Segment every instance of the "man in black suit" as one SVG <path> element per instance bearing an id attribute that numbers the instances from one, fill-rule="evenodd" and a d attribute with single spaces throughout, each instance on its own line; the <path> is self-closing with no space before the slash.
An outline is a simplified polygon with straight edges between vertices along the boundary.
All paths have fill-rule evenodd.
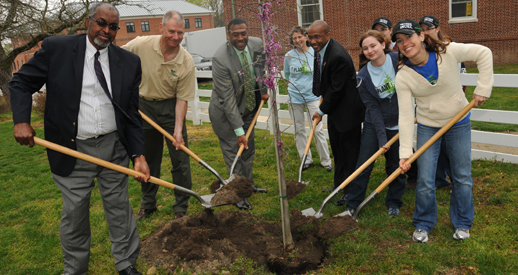
<path id="1" fill-rule="evenodd" d="M 361 133 L 361 127 L 365 114 L 365 108 L 356 87 L 356 72 L 351 58 L 345 49 L 336 41 L 330 38 L 330 30 L 328 24 L 321 20 L 317 20 L 310 25 L 308 33 L 309 41 L 315 52 L 314 65 L 314 78 L 313 93 L 323 96 L 323 101 L 317 112 L 313 115 L 313 119 L 321 121 L 324 114 L 328 114 L 328 131 L 335 162 L 334 188 L 323 190 L 330 192 L 339 186 L 348 176 L 354 172 L 359 153 Z M 343 196 L 339 200 L 341 204 L 346 203 L 348 187 L 345 187 Z"/>
<path id="2" fill-rule="evenodd" d="M 119 12 L 112 6 L 103 2 L 90 5 L 89 16 L 86 20 L 87 34 L 49 37 L 42 42 L 41 49 L 13 77 L 9 85 L 13 115 L 15 139 L 22 145 L 34 146 L 35 131 L 30 124 L 32 95 L 46 83 L 47 93 L 44 122 L 46 139 L 57 144 L 127 167 L 131 157 L 135 170 L 146 175 L 134 177 L 140 181 L 148 181 L 150 173 L 144 155 L 144 143 L 141 118 L 138 112 L 138 97 L 141 74 L 140 59 L 135 55 L 112 44 L 119 28 Z M 63 206 L 60 230 L 60 237 L 64 260 L 64 274 L 87 274 L 91 237 L 89 219 L 90 195 L 97 179 L 109 228 L 112 254 L 115 259 L 115 268 L 122 274 L 141 274 L 133 267 L 138 257 L 140 242 L 135 219 L 128 198 L 128 176 L 51 150 L 46 150 L 54 180 L 62 192 Z"/>

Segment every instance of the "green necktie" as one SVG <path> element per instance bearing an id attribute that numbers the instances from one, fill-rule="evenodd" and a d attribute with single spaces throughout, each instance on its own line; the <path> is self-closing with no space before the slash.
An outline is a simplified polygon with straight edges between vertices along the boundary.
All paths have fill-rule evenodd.
<path id="1" fill-rule="evenodd" d="M 250 69 L 247 57 L 246 56 L 247 51 L 243 51 L 242 54 L 243 74 L 244 82 L 245 102 L 245 106 L 249 111 L 253 111 L 255 107 L 256 103 L 254 83 Z"/>

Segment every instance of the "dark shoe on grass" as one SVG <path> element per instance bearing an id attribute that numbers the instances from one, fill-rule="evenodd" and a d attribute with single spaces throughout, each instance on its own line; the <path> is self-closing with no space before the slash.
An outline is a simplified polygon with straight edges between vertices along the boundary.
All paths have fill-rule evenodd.
<path id="1" fill-rule="evenodd" d="M 248 199 L 244 199 L 240 201 L 241 202 L 236 203 L 236 205 L 239 209 L 244 210 L 252 210 L 252 206 L 251 205 L 247 200 Z"/>
<path id="2" fill-rule="evenodd" d="M 334 168 L 332 165 L 329 165 L 325 166 L 321 166 L 324 168 L 329 172 L 331 172 L 335 169 Z"/>
<path id="3" fill-rule="evenodd" d="M 126 268 L 120 271 L 119 270 L 119 275 L 141 275 L 143 274 L 139 272 L 132 266 L 130 266 Z"/>
<path id="4" fill-rule="evenodd" d="M 347 200 L 348 194 L 343 194 L 340 198 L 340 199 L 334 202 L 335 205 L 340 206 L 341 206 L 347 203 Z"/>
<path id="5" fill-rule="evenodd" d="M 305 163 L 302 168 L 302 171 L 304 171 L 308 169 L 313 166 L 313 163 Z"/>
<path id="6" fill-rule="evenodd" d="M 176 213 L 175 214 L 175 219 L 179 219 L 184 217 L 186 214 L 185 212 L 178 212 Z"/>
<path id="7" fill-rule="evenodd" d="M 144 218 L 148 217 L 152 214 L 157 211 L 157 208 L 152 208 L 154 209 L 140 209 L 136 216 L 136 220 L 138 221 L 143 219 Z"/>

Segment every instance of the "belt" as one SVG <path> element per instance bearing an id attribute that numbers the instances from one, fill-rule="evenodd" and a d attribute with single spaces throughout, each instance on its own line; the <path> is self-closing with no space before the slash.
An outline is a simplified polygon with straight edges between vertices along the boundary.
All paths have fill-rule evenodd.
<path id="1" fill-rule="evenodd" d="M 147 98 L 143 96 L 139 96 L 142 98 L 148 101 L 162 101 L 167 99 L 157 99 Z"/>

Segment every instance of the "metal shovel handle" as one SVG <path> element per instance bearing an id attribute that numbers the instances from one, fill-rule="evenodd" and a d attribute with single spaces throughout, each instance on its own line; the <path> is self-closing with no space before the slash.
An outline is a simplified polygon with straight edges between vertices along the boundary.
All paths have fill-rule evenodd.
<path id="1" fill-rule="evenodd" d="M 467 105 L 458 113 L 445 125 L 424 144 L 413 154 L 409 157 L 405 164 L 411 164 L 421 155 L 447 131 L 456 123 L 467 113 L 473 108 L 476 102 L 473 100 Z M 356 210 L 354 214 L 354 218 L 358 219 L 357 218 L 361 209 L 366 204 L 373 198 L 378 194 L 396 178 L 401 174 L 402 170 L 401 168 L 397 168 L 385 181 L 383 181 L 377 189 L 362 202 Z"/>
<path id="2" fill-rule="evenodd" d="M 145 176 L 145 175 L 132 169 L 115 164 L 68 148 L 36 137 L 34 137 L 35 143 L 39 145 L 58 152 L 92 163 L 100 166 L 120 172 L 132 176 Z M 202 199 L 199 195 L 191 190 L 173 184 L 155 177 L 151 177 L 149 181 L 158 185 L 183 192 L 195 197 L 200 201 L 203 206 L 208 208 L 211 207 L 211 204 Z"/>

